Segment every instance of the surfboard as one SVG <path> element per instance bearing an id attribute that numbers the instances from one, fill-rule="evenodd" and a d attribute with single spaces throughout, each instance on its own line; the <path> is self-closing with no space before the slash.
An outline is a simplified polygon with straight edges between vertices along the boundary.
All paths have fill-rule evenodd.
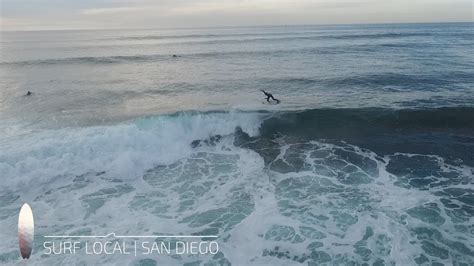
<path id="1" fill-rule="evenodd" d="M 266 101 L 262 102 L 262 104 L 273 105 L 277 105 L 281 103 L 281 101 L 279 102 L 273 101 L 269 102 Z"/>
<path id="2" fill-rule="evenodd" d="M 18 237 L 20 252 L 23 259 L 28 259 L 31 254 L 33 246 L 34 234 L 34 221 L 33 214 L 31 208 L 27 202 L 21 208 L 19 215 L 18 224 Z"/>

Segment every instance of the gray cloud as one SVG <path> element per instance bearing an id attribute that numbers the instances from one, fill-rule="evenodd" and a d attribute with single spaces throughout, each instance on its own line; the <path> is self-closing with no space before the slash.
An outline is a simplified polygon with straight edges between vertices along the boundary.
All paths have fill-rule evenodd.
<path id="1" fill-rule="evenodd" d="M 472 21 L 472 2 L 468 0 L 362 0 L 301 0 L 297 1 L 283 0 L 183 0 L 74 0 L 0 0 L 1 6 L 2 30 L 27 29 L 101 28 L 142 28 L 220 26 L 268 25 L 277 24 L 319 24 L 411 22 Z"/>

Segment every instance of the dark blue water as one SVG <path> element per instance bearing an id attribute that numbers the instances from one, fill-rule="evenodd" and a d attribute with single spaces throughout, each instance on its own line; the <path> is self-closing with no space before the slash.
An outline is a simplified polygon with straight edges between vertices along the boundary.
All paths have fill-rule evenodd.
<path id="1" fill-rule="evenodd" d="M 37 240 L 46 235 L 84 233 L 103 236 L 109 233 L 140 235 L 167 233 L 196 234 L 207 232 L 217 235 L 222 252 L 215 256 L 42 256 L 41 243 L 37 242 L 30 262 L 38 264 L 90 263 L 169 264 L 199 263 L 245 265 L 347 264 L 352 265 L 472 265 L 474 261 L 474 180 L 474 23 L 387 25 L 262 27 L 173 30 L 2 32 L 0 71 L 0 227 L 0 262 L 10 264 L 19 262 L 15 229 L 18 210 L 23 202 L 29 202 L 35 214 Z M 278 105 L 266 105 L 260 89 L 270 91 L 282 102 Z M 27 90 L 34 91 L 32 96 L 24 97 Z"/>

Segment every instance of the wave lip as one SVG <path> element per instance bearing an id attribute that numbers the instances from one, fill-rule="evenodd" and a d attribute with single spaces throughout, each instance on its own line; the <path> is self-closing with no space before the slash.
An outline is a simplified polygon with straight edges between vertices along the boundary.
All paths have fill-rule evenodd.
<path id="1" fill-rule="evenodd" d="M 82 128 L 67 128 L 45 131 L 27 135 L 19 135 L 8 140 L 0 152 L 0 171 L 5 179 L 15 183 L 30 182 L 47 182 L 51 179 L 59 176 L 72 174 L 79 175 L 89 172 L 105 171 L 110 175 L 120 179 L 129 179 L 142 175 L 144 171 L 158 164 L 169 164 L 188 156 L 193 152 L 191 144 L 196 140 L 204 140 L 216 135 L 231 136 L 238 126 L 252 136 L 256 136 L 262 119 L 262 113 L 218 112 L 201 113 L 197 112 L 181 112 L 171 115 L 165 115 L 143 118 L 128 122 L 115 125 L 86 127 Z"/>

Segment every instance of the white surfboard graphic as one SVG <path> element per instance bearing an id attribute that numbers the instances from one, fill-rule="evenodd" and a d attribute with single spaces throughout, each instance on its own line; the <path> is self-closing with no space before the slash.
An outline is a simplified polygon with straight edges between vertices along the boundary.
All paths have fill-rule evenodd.
<path id="1" fill-rule="evenodd" d="M 33 246 L 34 234 L 34 220 L 32 210 L 28 203 L 25 203 L 21 208 L 19 215 L 18 224 L 18 237 L 20 252 L 23 259 L 28 259 L 31 254 Z"/>

